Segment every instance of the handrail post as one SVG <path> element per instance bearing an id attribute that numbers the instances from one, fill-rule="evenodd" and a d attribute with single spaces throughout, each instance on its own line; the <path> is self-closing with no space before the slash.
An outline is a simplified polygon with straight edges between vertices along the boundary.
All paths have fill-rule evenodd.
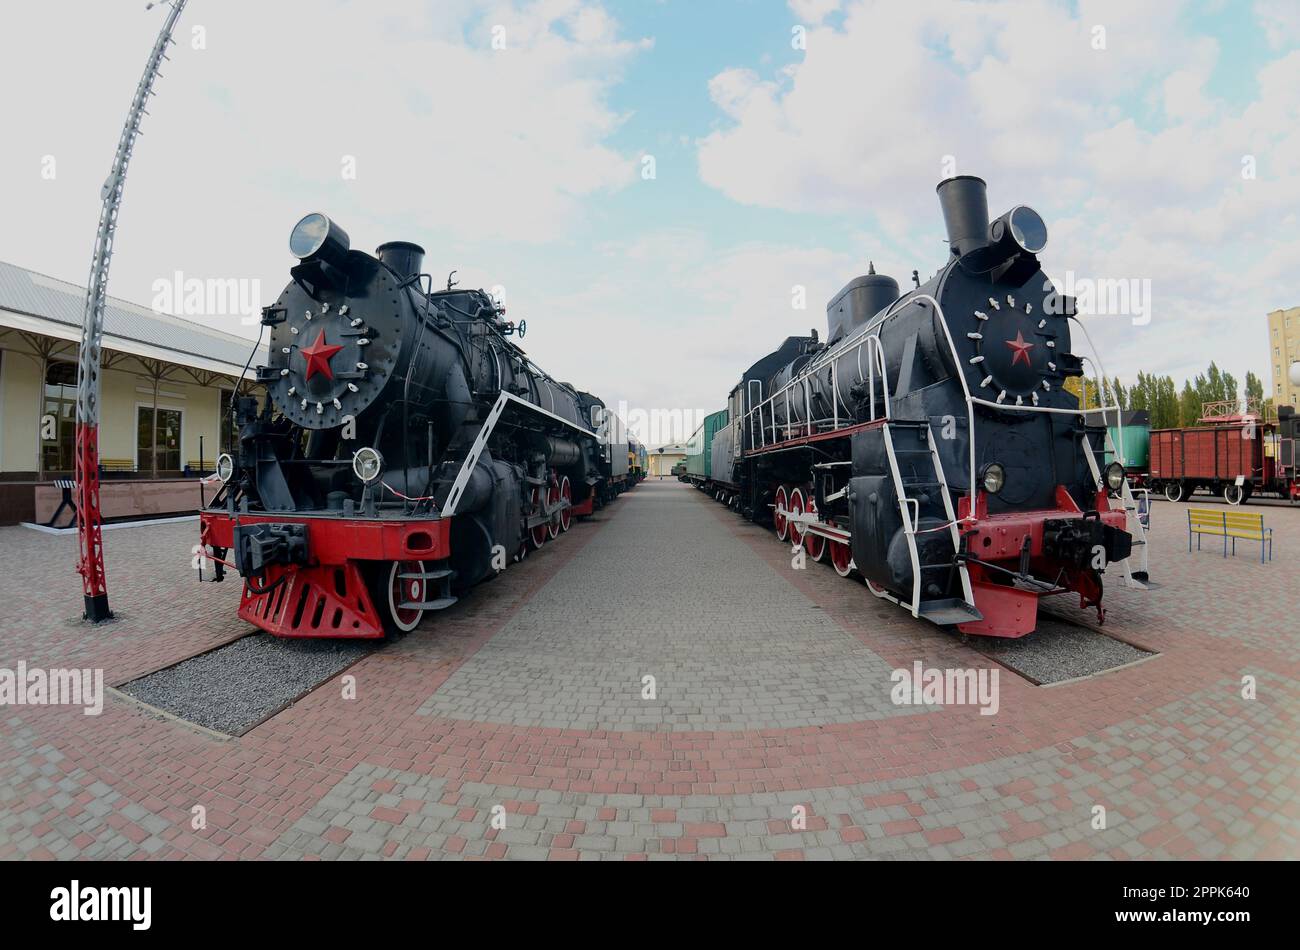
<path id="1" fill-rule="evenodd" d="M 838 376 L 837 371 L 838 361 L 832 361 L 831 368 L 832 397 L 833 409 L 833 428 L 838 430 Z"/>
<path id="2" fill-rule="evenodd" d="M 875 421 L 876 417 L 875 396 L 875 356 L 876 346 L 873 342 L 875 338 L 868 338 L 868 366 L 870 402 L 870 417 L 871 421 Z"/>

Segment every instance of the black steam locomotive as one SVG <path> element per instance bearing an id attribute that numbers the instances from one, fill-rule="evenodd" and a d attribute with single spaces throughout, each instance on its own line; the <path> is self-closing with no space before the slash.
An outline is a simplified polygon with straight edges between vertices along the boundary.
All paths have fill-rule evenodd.
<path id="1" fill-rule="evenodd" d="M 1122 466 L 1100 467 L 1108 439 L 1105 425 L 1089 425 L 1065 381 L 1084 375 L 1084 362 L 1072 348 L 1073 299 L 1057 295 L 1036 257 L 1046 244 L 1046 227 L 1037 212 L 1019 205 L 989 224 L 985 181 L 961 175 L 938 186 L 952 256 L 929 281 L 900 296 L 897 281 L 871 271 L 849 283 L 828 305 L 828 337 L 792 337 L 747 370 L 728 401 L 728 421 L 709 445 L 713 474 L 705 488 L 752 519 L 773 523 L 778 536 L 818 561 L 828 558 L 842 576 L 858 571 L 874 594 L 897 602 L 915 615 L 974 634 L 1016 638 L 1035 629 L 1038 598 L 1071 590 L 1102 613 L 1102 574 L 1109 569 L 1143 587 L 1145 560 L 1130 560 L 1144 536 Z"/>
<path id="2" fill-rule="evenodd" d="M 482 290 L 434 289 L 422 269 L 423 249 L 407 242 L 384 243 L 373 256 L 350 248 L 347 234 L 325 215 L 311 214 L 294 227 L 289 248 L 300 261 L 275 305 L 263 309 L 262 324 L 271 331 L 269 365 L 256 368 L 269 399 L 240 398 L 235 405 L 238 443 L 217 462 L 222 489 L 201 516 L 201 543 L 215 563 L 218 581 L 230 566 L 245 580 L 239 615 L 272 634 L 289 637 L 374 637 L 413 629 L 427 613 L 449 607 L 466 588 L 505 569 L 635 483 L 627 441 L 612 437 L 602 400 L 552 379 L 534 365 L 511 338 L 524 338 L 527 323 L 508 322 L 496 301 Z"/>

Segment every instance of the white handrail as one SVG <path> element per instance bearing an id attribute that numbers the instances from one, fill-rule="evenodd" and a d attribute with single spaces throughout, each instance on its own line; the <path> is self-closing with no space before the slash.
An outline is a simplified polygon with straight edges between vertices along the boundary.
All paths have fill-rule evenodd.
<path id="1" fill-rule="evenodd" d="M 750 421 L 751 433 L 756 415 L 760 431 L 764 428 L 763 409 L 770 409 L 772 418 L 772 438 L 774 444 L 779 442 L 776 432 L 775 410 L 777 401 L 785 398 L 787 414 L 786 428 L 790 429 L 789 408 L 789 394 L 796 386 L 804 387 L 808 398 L 805 399 L 806 425 L 812 427 L 811 392 L 806 387 L 816 372 L 830 365 L 832 372 L 832 387 L 833 429 L 839 429 L 838 362 L 851 353 L 858 354 L 859 382 L 863 381 L 861 377 L 860 349 L 867 346 L 869 367 L 872 371 L 872 402 L 874 419 L 874 370 L 879 367 L 882 379 L 886 378 L 884 355 L 878 336 L 865 334 L 851 345 L 839 347 L 834 353 L 811 364 L 785 384 L 782 388 L 746 410 L 745 418 Z M 889 396 L 887 390 L 884 394 L 886 417 L 889 418 Z M 759 447 L 766 447 L 765 438 Z"/>

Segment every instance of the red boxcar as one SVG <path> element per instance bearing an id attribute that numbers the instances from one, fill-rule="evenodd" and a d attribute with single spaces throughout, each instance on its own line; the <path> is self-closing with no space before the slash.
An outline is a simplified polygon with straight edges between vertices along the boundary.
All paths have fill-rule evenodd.
<path id="1" fill-rule="evenodd" d="M 1247 421 L 1233 424 L 1152 431 L 1150 445 L 1150 476 L 1153 489 L 1163 493 L 1170 501 L 1180 501 L 1201 488 L 1222 496 L 1231 504 L 1242 504 L 1254 494 L 1272 493 L 1291 498 L 1295 493 L 1293 466 L 1279 466 L 1276 452 L 1266 450 L 1266 444 L 1277 444 L 1277 427 L 1272 424 Z"/>

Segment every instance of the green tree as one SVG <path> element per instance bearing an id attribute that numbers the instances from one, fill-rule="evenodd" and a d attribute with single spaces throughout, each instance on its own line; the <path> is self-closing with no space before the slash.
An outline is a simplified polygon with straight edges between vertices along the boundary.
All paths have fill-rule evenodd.
<path id="1" fill-rule="evenodd" d="M 1232 403 L 1239 408 L 1240 406 L 1240 388 L 1236 379 L 1231 373 L 1224 372 L 1221 377 L 1222 385 L 1222 393 L 1221 398 Z"/>
<path id="2" fill-rule="evenodd" d="M 1177 427 L 1179 416 L 1177 391 L 1172 377 L 1165 377 L 1155 377 L 1153 381 L 1154 403 L 1154 410 L 1160 420 L 1160 428 Z"/>
<path id="3" fill-rule="evenodd" d="M 1155 403 L 1152 384 L 1152 378 L 1144 372 L 1139 371 L 1133 387 L 1129 390 L 1128 397 L 1129 408 L 1137 410 L 1153 411 Z"/>
<path id="4" fill-rule="evenodd" d="M 1264 402 L 1264 390 L 1262 380 L 1251 371 L 1247 371 L 1245 385 L 1245 393 L 1248 402 L 1252 402 L 1258 406 L 1262 406 Z"/>
<path id="5" fill-rule="evenodd" d="M 1179 426 L 1193 426 L 1201 416 L 1201 406 L 1206 400 L 1205 395 L 1209 390 L 1209 382 L 1205 376 L 1197 376 L 1195 388 L 1190 380 L 1185 382 L 1178 406 Z"/>

